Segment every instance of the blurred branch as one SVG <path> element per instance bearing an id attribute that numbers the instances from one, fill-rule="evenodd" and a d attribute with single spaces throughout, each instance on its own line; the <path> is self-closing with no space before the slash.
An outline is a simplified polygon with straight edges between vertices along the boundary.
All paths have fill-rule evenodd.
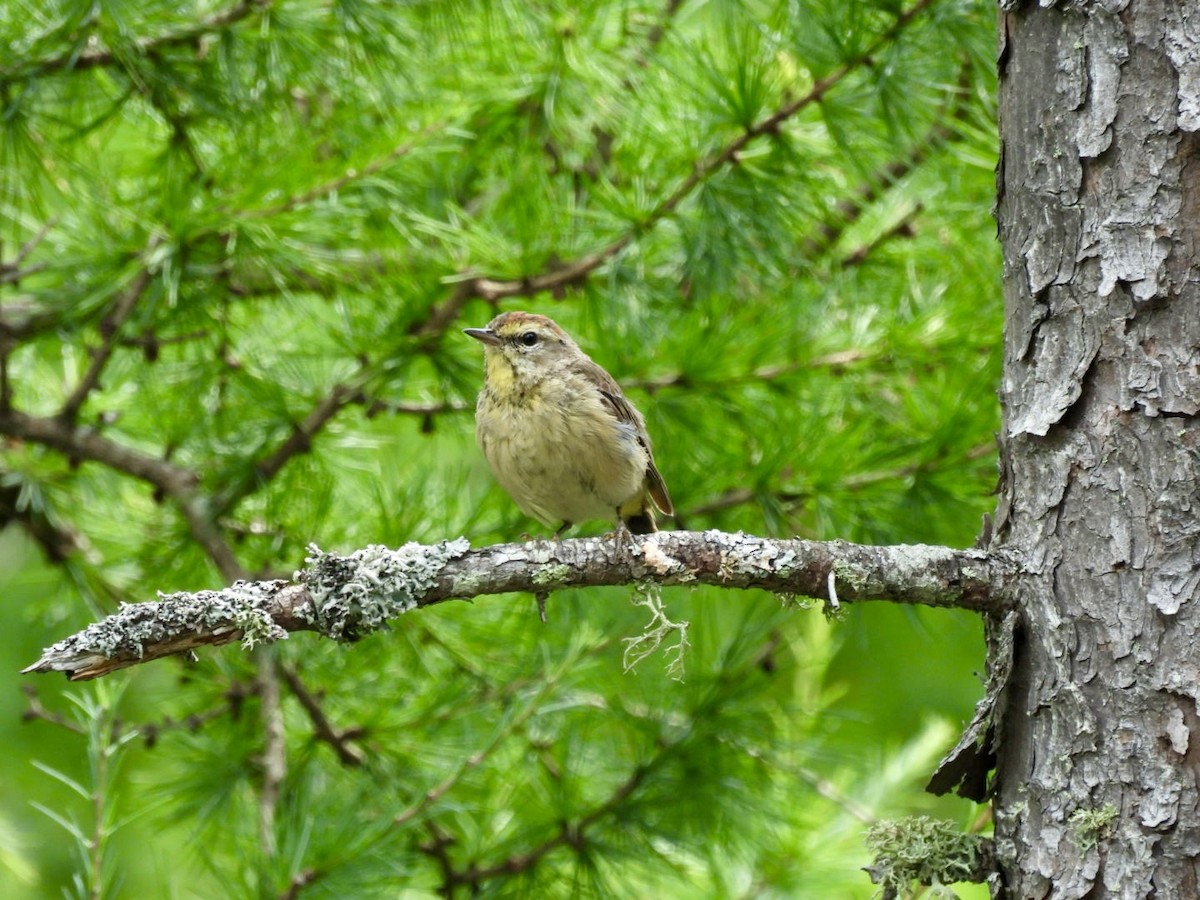
<path id="1" fill-rule="evenodd" d="M 161 734 L 172 731 L 186 731 L 193 734 L 197 732 L 208 723 L 226 716 L 236 719 L 240 715 L 242 707 L 246 699 L 257 695 L 258 687 L 256 683 L 233 680 L 223 695 L 223 702 L 218 706 L 177 719 L 171 716 L 166 716 L 160 721 L 143 723 L 132 726 L 144 741 L 147 748 L 154 748 Z"/>
<path id="2" fill-rule="evenodd" d="M 961 138 L 961 132 L 946 122 L 963 122 L 969 108 L 971 66 L 966 60 L 960 69 L 958 88 L 944 113 L 922 138 L 909 147 L 904 155 L 889 162 L 857 188 L 852 195 L 839 201 L 821 226 L 801 244 L 801 252 L 805 258 L 815 259 L 827 252 L 856 221 L 892 187 L 919 167 L 941 148 Z"/>
<path id="3" fill-rule="evenodd" d="M 651 57 L 664 37 L 673 20 L 675 15 L 682 4 L 684 0 L 667 0 L 662 13 L 647 34 L 645 46 L 637 59 L 637 64 L 643 68 L 647 66 Z"/>
<path id="4" fill-rule="evenodd" d="M 11 409 L 0 410 L 0 435 L 35 443 L 60 452 L 70 460 L 98 462 L 115 470 L 149 483 L 178 506 L 189 527 L 189 531 L 228 582 L 244 576 L 242 568 L 218 529 L 206 503 L 197 490 L 199 478 L 195 472 L 108 439 L 90 428 L 79 427 L 58 417 L 36 417 Z"/>
<path id="5" fill-rule="evenodd" d="M 47 709 L 41 702 L 36 690 L 32 685 L 22 685 L 22 691 L 26 697 L 27 706 L 21 715 L 22 722 L 43 721 L 80 735 L 86 734 L 87 730 L 77 722 L 71 720 L 61 713 Z"/>
<path id="6" fill-rule="evenodd" d="M 783 123 L 807 107 L 821 101 L 828 92 L 854 72 L 870 64 L 881 49 L 890 43 L 935 0 L 919 0 L 914 5 L 899 15 L 893 25 L 856 56 L 814 83 L 808 92 L 750 126 L 712 155 L 697 161 L 691 171 L 640 222 L 605 246 L 572 261 L 551 266 L 544 272 L 510 280 L 495 279 L 485 276 L 460 275 L 451 280 L 459 282 L 456 290 L 431 319 L 441 320 L 454 317 L 468 299 L 478 298 L 494 303 L 510 297 L 529 296 L 543 292 L 559 293 L 582 282 L 595 270 L 618 254 L 640 234 L 652 228 L 676 211 L 680 204 L 718 170 L 738 162 L 740 153 L 757 138 L 778 133 Z"/>
<path id="7" fill-rule="evenodd" d="M 498 545 L 472 550 L 464 539 L 432 545 L 409 544 L 396 551 L 373 545 L 343 558 L 314 549 L 297 581 L 238 582 L 223 590 L 166 595 L 157 602 L 125 605 L 121 611 L 50 647 L 26 672 L 64 671 L 73 680 L 87 679 L 168 655 L 239 640 L 245 645 L 281 639 L 295 631 L 312 631 L 350 641 L 379 628 L 403 612 L 449 600 L 512 592 L 547 593 L 569 588 L 652 583 L 762 589 L 788 596 L 826 597 L 832 581 L 841 601 L 878 600 L 995 612 L 1009 606 L 1002 589 L 1014 566 L 981 550 L 960 550 L 924 545 L 869 546 L 846 543 L 775 539 L 711 531 L 702 532 L 662 532 L 632 541 L 624 550 L 612 536 Z"/>
<path id="8" fill-rule="evenodd" d="M 317 881 L 322 877 L 323 872 L 314 868 L 306 868 L 294 875 L 290 880 L 286 889 L 278 895 L 279 900 L 295 900 L 303 890 Z"/>
<path id="9" fill-rule="evenodd" d="M 498 727 L 488 742 L 465 759 L 437 785 L 431 788 L 415 802 L 395 816 L 392 825 L 403 826 L 417 817 L 449 792 L 464 776 L 487 760 L 502 742 L 518 730 L 533 716 L 541 710 L 541 701 L 557 683 L 564 670 L 559 668 L 537 683 L 536 688 L 520 712 L 507 719 Z"/>
<path id="10" fill-rule="evenodd" d="M 990 441 L 970 448 L 955 460 L 949 460 L 947 454 L 939 453 L 927 459 L 890 469 L 859 473 L 845 477 L 833 485 L 826 486 L 848 491 L 855 491 L 880 483 L 904 479 L 943 468 L 948 464 L 971 462 L 984 458 L 996 451 L 996 444 Z M 815 496 L 817 492 L 813 489 L 798 491 L 774 491 L 766 488 L 758 489 L 739 487 L 726 490 L 711 499 L 679 513 L 677 518 L 706 515 L 750 503 L 770 499 L 784 505 L 802 502 Z"/>
<path id="11" fill-rule="evenodd" d="M 59 418 L 66 423 L 74 423 L 83 404 L 87 398 L 99 385 L 100 377 L 116 346 L 120 329 L 128 319 L 150 282 L 150 271 L 143 266 L 100 324 L 101 344 L 91 352 L 92 359 L 86 372 L 65 402 L 59 413 Z M 155 243 L 152 239 L 151 246 Z"/>
<path id="12" fill-rule="evenodd" d="M 668 388 L 693 388 L 701 385 L 714 391 L 737 385 L 768 382 L 804 370 L 818 368 L 841 368 L 853 363 L 871 358 L 876 353 L 866 349 L 848 349 L 806 359 L 760 366 L 746 372 L 730 375 L 719 380 L 699 380 L 692 374 L 685 372 L 677 372 L 651 378 L 621 379 L 621 386 L 626 389 L 641 389 L 652 395 L 660 390 Z"/>
<path id="13" fill-rule="evenodd" d="M 291 211 L 337 192 L 348 185 L 376 174 L 387 166 L 409 154 L 415 148 L 418 139 L 444 127 L 444 123 L 435 123 L 424 128 L 413 138 L 396 146 L 385 155 L 369 162 L 361 167 L 348 169 L 340 176 L 303 192 L 292 196 L 276 205 L 259 209 L 242 210 L 236 213 L 238 217 L 248 219 L 269 217 Z"/>
<path id="14" fill-rule="evenodd" d="M 283 783 L 287 773 L 286 732 L 282 711 L 279 682 L 273 648 L 259 645 L 255 650 L 256 675 L 255 682 L 260 702 L 259 719 L 263 734 L 263 748 L 260 760 L 262 776 L 258 794 L 259 832 L 260 850 L 265 858 L 274 858 L 278 849 L 276 835 L 276 814 Z"/>
<path id="15" fill-rule="evenodd" d="M 240 501 L 277 475 L 290 459 L 311 449 L 313 438 L 346 406 L 363 400 L 362 388 L 370 379 L 370 372 L 365 365 L 351 381 L 334 384 L 327 394 L 318 400 L 310 412 L 300 421 L 294 424 L 291 433 L 272 451 L 258 459 L 251 468 L 251 476 L 232 481 L 226 489 L 214 496 L 211 506 L 214 515 L 218 517 L 231 511 Z"/>
<path id="16" fill-rule="evenodd" d="M 364 757 L 361 751 L 350 742 L 364 735 L 364 729 L 360 728 L 337 729 L 330 722 L 321 705 L 321 698 L 310 692 L 304 683 L 297 668 L 289 665 L 282 665 L 279 670 L 291 692 L 308 715 L 313 724 L 315 737 L 329 745 L 334 751 L 343 765 L 354 767 L 362 765 Z"/>
<path id="17" fill-rule="evenodd" d="M 133 732 L 143 739 L 147 748 L 152 749 L 156 744 L 161 734 L 175 730 L 184 730 L 195 734 L 207 723 L 228 715 L 236 718 L 245 699 L 257 693 L 257 688 L 234 680 L 225 695 L 222 705 L 178 719 L 168 716 L 159 721 L 131 725 L 118 720 L 113 721 L 114 735 Z M 78 734 L 85 734 L 85 729 L 62 714 L 46 708 L 41 702 L 34 685 L 22 685 L 22 691 L 27 699 L 27 706 L 21 716 L 23 722 L 44 721 Z"/>
<path id="18" fill-rule="evenodd" d="M 205 37 L 225 30 L 257 12 L 265 11 L 272 6 L 273 0 L 240 0 L 235 5 L 186 27 L 139 39 L 131 46 L 118 49 L 93 47 L 84 51 L 77 45 L 59 55 L 26 62 L 0 70 L 0 86 L 17 80 L 60 71 L 78 71 L 121 64 L 131 53 L 146 54 L 171 47 L 196 45 Z M 87 43 L 95 42 L 93 37 Z"/>
<path id="19" fill-rule="evenodd" d="M 427 403 L 401 402 L 389 402 L 375 399 L 368 404 L 366 414 L 370 418 L 383 412 L 399 415 L 414 415 L 426 417 L 442 414 L 453 413 L 473 412 L 475 408 L 473 404 L 451 401 Z"/>
<path id="20" fill-rule="evenodd" d="M 481 882 L 495 878 L 519 874 L 531 868 L 552 851 L 564 845 L 582 851 L 588 830 L 606 817 L 614 814 L 642 785 L 649 774 L 676 748 L 676 744 L 668 744 L 653 760 L 634 768 L 630 776 L 613 790 L 610 796 L 586 814 L 573 821 L 560 822 L 559 830 L 546 840 L 527 851 L 509 857 L 498 863 L 486 866 L 474 864 L 463 870 L 443 869 L 448 896 L 453 896 L 455 887 L 469 885 L 474 893 L 479 891 Z"/>
<path id="21" fill-rule="evenodd" d="M 910 239 L 916 236 L 917 232 L 913 221 L 924 211 L 924 205 L 918 203 L 904 214 L 900 220 L 888 229 L 867 243 L 846 254 L 840 261 L 841 268 L 849 268 L 863 263 L 877 250 L 892 240 L 899 238 Z"/>
<path id="22" fill-rule="evenodd" d="M 83 535 L 56 522 L 45 508 L 22 497 L 22 486 L 18 484 L 0 484 L 0 529 L 12 522 L 18 523 L 24 530 L 42 549 L 48 561 L 55 564 L 62 562 L 90 546 Z"/>
<path id="23" fill-rule="evenodd" d="M 36 264 L 22 271 L 21 266 L 36 247 L 48 234 L 57 222 L 57 219 L 50 219 L 45 222 L 34 235 L 21 246 L 13 260 L 8 263 L 0 262 L 0 284 L 16 284 L 24 277 L 46 268 L 46 264 Z"/>

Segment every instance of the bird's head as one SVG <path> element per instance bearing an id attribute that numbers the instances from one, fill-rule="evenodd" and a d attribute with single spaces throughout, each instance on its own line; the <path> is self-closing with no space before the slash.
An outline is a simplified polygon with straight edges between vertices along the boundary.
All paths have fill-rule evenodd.
<path id="1" fill-rule="evenodd" d="M 467 328 L 464 333 L 484 343 L 487 376 L 489 387 L 503 389 L 505 381 L 537 381 L 563 364 L 576 358 L 582 353 L 573 340 L 552 320 L 545 316 L 518 311 L 501 313 L 484 328 Z"/>

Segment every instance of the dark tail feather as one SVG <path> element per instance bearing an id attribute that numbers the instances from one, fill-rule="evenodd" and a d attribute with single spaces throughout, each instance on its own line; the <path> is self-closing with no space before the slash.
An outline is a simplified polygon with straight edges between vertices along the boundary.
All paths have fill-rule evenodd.
<path id="1" fill-rule="evenodd" d="M 647 506 L 644 510 L 639 513 L 626 517 L 624 521 L 629 531 L 633 534 L 651 534 L 658 530 L 656 526 L 655 517 L 652 509 Z"/>

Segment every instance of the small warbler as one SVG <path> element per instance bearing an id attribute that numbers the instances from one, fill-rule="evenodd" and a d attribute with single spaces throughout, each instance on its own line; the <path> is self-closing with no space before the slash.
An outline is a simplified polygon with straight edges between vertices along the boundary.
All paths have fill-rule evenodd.
<path id="1" fill-rule="evenodd" d="M 548 317 L 522 312 L 508 312 L 497 316 L 484 328 L 467 328 L 465 333 L 485 344 L 485 380 L 476 407 L 476 438 L 496 478 L 524 513 L 550 527 L 562 523 L 556 535 L 575 523 L 595 519 L 614 521 L 620 534 L 625 528 L 638 535 L 656 531 L 654 508 L 673 516 L 673 507 L 664 481 L 655 464 L 643 417 L 626 398 L 617 382 Z"/>

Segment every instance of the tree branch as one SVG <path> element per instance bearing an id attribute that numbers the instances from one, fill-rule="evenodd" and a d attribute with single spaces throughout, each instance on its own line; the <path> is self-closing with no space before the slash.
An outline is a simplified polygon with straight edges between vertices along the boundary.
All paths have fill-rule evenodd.
<path id="1" fill-rule="evenodd" d="M 395 146 L 387 154 L 369 161 L 360 167 L 349 168 L 341 175 L 290 197 L 279 203 L 265 208 L 239 210 L 235 214 L 238 218 L 251 219 L 270 217 L 295 210 L 335 193 L 355 182 L 371 177 L 389 165 L 406 156 L 416 147 L 419 140 L 444 127 L 444 122 L 428 125 L 409 140 Z"/>
<path id="2" fill-rule="evenodd" d="M 150 283 L 151 277 L 149 270 L 143 266 L 99 326 L 102 342 L 92 353 L 91 362 L 86 372 L 65 402 L 58 416 L 65 422 L 74 423 L 82 406 L 92 392 L 99 386 L 101 375 L 115 348 L 120 330 L 133 311 Z M 150 247 L 155 244 L 152 239 Z"/>
<path id="3" fill-rule="evenodd" d="M 787 103 L 768 116 L 748 126 L 737 136 L 711 155 L 696 162 L 691 172 L 636 225 L 603 247 L 567 263 L 558 263 L 545 272 L 510 280 L 501 280 L 483 276 L 459 275 L 459 289 L 445 302 L 436 319 L 456 314 L 468 298 L 477 297 L 492 303 L 515 296 L 530 296 L 543 292 L 558 292 L 582 282 L 594 271 L 630 244 L 638 234 L 652 228 L 673 213 L 686 198 L 717 171 L 738 161 L 739 155 L 750 143 L 763 136 L 778 133 L 782 124 L 807 107 L 821 101 L 829 91 L 857 69 L 867 64 L 936 0 L 919 0 L 914 5 L 900 14 L 892 25 L 856 56 L 817 81 L 805 94 Z"/>
<path id="4" fill-rule="evenodd" d="M 263 734 L 263 747 L 261 755 L 261 780 L 258 797 L 259 829 L 260 848 L 265 858 L 273 858 L 278 850 L 276 835 L 276 814 L 287 770 L 286 734 L 282 711 L 278 676 L 272 647 L 261 646 L 256 649 L 257 674 L 255 681 L 260 703 L 259 717 Z"/>
<path id="5" fill-rule="evenodd" d="M 334 751 L 343 765 L 350 767 L 362 766 L 364 759 L 362 752 L 351 743 L 356 737 L 361 737 L 364 732 L 363 728 L 338 729 L 331 724 L 322 707 L 320 698 L 309 691 L 296 667 L 282 664 L 280 671 L 291 692 L 308 715 L 313 725 L 315 738 L 328 744 Z"/>
<path id="6" fill-rule="evenodd" d="M 246 646 L 284 638 L 292 631 L 314 631 L 338 640 L 354 640 L 381 627 L 403 612 L 449 600 L 513 592 L 548 593 L 566 588 L 653 583 L 664 585 L 710 585 L 727 588 L 756 588 L 786 595 L 825 597 L 832 580 L 840 601 L 878 600 L 997 613 L 1009 605 L 1002 589 L 1013 568 L 1007 561 L 980 550 L 960 550 L 924 545 L 873 546 L 708 532 L 662 532 L 635 540 L 624 549 L 610 537 L 495 545 L 471 551 L 465 538 L 427 546 L 411 543 L 395 551 L 375 545 L 341 558 L 312 547 L 307 567 L 297 573 L 297 581 L 238 582 L 223 590 L 162 596 L 158 602 L 125 605 L 121 611 L 48 648 L 25 672 L 63 671 L 73 680 L 88 679 L 164 656 L 239 640 Z"/>
<path id="7" fill-rule="evenodd" d="M 626 780 L 617 786 L 609 797 L 575 822 L 563 822 L 556 833 L 526 852 L 514 855 L 498 863 L 490 865 L 473 865 L 462 871 L 451 871 L 446 873 L 449 887 L 468 885 L 478 890 L 481 882 L 499 877 L 515 875 L 530 869 L 551 852 L 561 846 L 569 845 L 578 849 L 582 846 L 587 830 L 620 808 L 641 786 L 657 760 L 648 764 L 636 767 Z M 675 745 L 668 745 L 663 754 L 675 749 Z"/>
<path id="8" fill-rule="evenodd" d="M 971 82 L 970 64 L 965 62 L 960 71 L 958 90 L 954 93 L 949 108 L 928 131 L 923 138 L 908 148 L 903 155 L 890 161 L 858 187 L 851 196 L 842 199 L 834 206 L 829 217 L 801 245 L 801 254 L 810 259 L 816 259 L 824 254 L 837 243 L 848 228 L 852 225 L 891 188 L 926 162 L 932 155 L 951 143 L 961 139 L 962 131 L 947 122 L 962 124 L 969 108 L 966 101 L 970 94 Z"/>
<path id="9" fill-rule="evenodd" d="M 85 536 L 56 521 L 56 517 L 41 503 L 32 502 L 24 496 L 24 485 L 7 481 L 8 472 L 0 469 L 0 476 L 5 478 L 0 484 L 0 530 L 11 521 L 20 524 L 25 531 L 41 548 L 47 560 L 52 563 L 61 563 L 90 546 Z"/>
<path id="10" fill-rule="evenodd" d="M 130 46 L 118 49 L 94 47 L 81 52 L 77 46 L 60 55 L 27 62 L 7 69 L 0 69 L 0 84 L 11 83 L 16 80 L 61 71 L 77 71 L 120 64 L 132 52 L 146 54 L 170 47 L 195 44 L 208 35 L 222 31 L 258 12 L 268 10 L 274 0 L 241 0 L 225 10 L 214 14 L 190 26 L 139 39 Z"/>
<path id="11" fill-rule="evenodd" d="M 115 470 L 147 482 L 175 502 L 187 522 L 190 532 L 226 580 L 231 581 L 243 576 L 243 570 L 219 531 L 202 498 L 197 496 L 198 477 L 195 472 L 105 438 L 93 429 L 79 427 L 55 417 L 37 417 L 9 409 L 0 411 L 0 434 L 42 445 L 58 451 L 69 459 L 99 462 Z"/>

